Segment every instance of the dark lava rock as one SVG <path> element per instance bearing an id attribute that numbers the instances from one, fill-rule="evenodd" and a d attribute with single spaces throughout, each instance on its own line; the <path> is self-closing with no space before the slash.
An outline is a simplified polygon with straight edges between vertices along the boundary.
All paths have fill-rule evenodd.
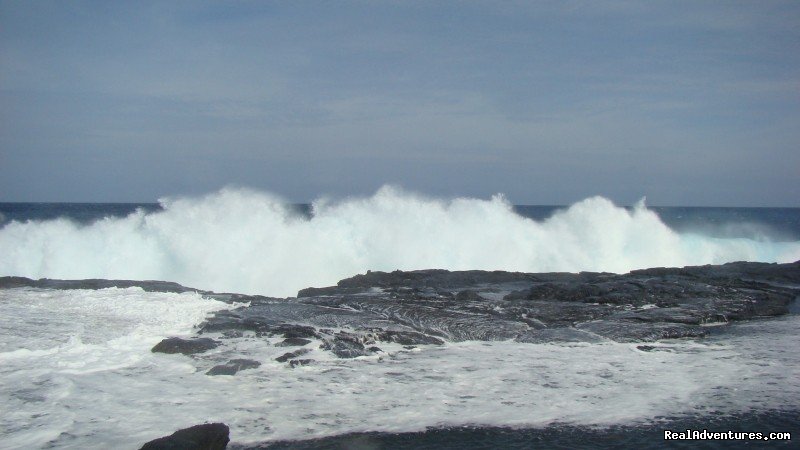
<path id="1" fill-rule="evenodd" d="M 436 337 L 413 331 L 387 331 L 377 332 L 375 336 L 377 341 L 391 342 L 403 345 L 443 345 L 444 341 L 441 339 Z"/>
<path id="2" fill-rule="evenodd" d="M 275 327 L 273 330 L 276 334 L 280 334 L 287 339 L 302 338 L 318 338 L 319 336 L 314 327 L 308 326 L 284 323 Z"/>
<path id="3" fill-rule="evenodd" d="M 260 301 L 246 308 L 218 313 L 203 326 L 207 330 L 252 329 L 258 335 L 283 336 L 287 345 L 295 339 L 323 339 L 322 348 L 341 358 L 353 358 L 376 353 L 371 348 L 377 342 L 394 342 L 404 346 L 441 345 L 446 341 L 494 341 L 513 340 L 526 343 L 615 341 L 622 342 L 647 342 L 655 340 L 704 337 L 708 331 L 706 324 L 720 324 L 785 314 L 800 290 L 800 262 L 789 264 L 734 263 L 717 266 L 647 269 L 624 274 L 600 273 L 546 273 L 532 274 L 505 272 L 427 270 L 404 272 L 370 272 L 340 281 L 336 286 L 303 290 L 296 299 Z"/>
<path id="4" fill-rule="evenodd" d="M 214 314 L 213 320 L 208 320 L 201 325 L 200 333 L 212 333 L 216 332 L 225 333 L 249 331 L 253 331 L 257 337 L 267 337 L 282 336 L 288 339 L 293 338 L 319 338 L 315 328 L 311 326 L 288 323 L 278 317 L 287 315 L 286 319 L 293 319 L 307 316 L 306 311 L 310 309 L 307 315 L 313 314 L 315 308 L 300 304 L 270 299 L 266 301 L 251 301 L 250 305 L 231 310 L 220 311 Z"/>
<path id="5" fill-rule="evenodd" d="M 337 285 L 338 288 L 391 287 L 428 287 L 445 288 L 486 284 L 493 284 L 535 280 L 536 276 L 532 274 L 500 271 L 450 271 L 437 269 L 429 270 L 407 271 L 396 271 L 389 273 L 377 271 L 369 271 L 363 275 L 359 275 L 339 281 Z"/>
<path id="6" fill-rule="evenodd" d="M 299 290 L 296 297 L 300 298 L 315 297 L 320 297 L 328 295 L 334 295 L 342 293 L 342 288 L 335 286 L 331 287 L 318 288 L 312 287 Z M 360 292 L 361 288 L 353 288 L 348 291 L 348 293 L 356 293 Z"/>
<path id="7" fill-rule="evenodd" d="M 189 428 L 179 430 L 169 436 L 159 438 L 148 442 L 142 446 L 140 450 L 225 450 L 229 441 L 229 427 L 221 423 L 213 423 L 193 426 Z"/>
<path id="8" fill-rule="evenodd" d="M 459 292 L 458 292 L 455 298 L 456 300 L 461 302 L 472 301 L 479 301 L 483 299 L 476 291 L 472 290 L 464 290 Z"/>
<path id="9" fill-rule="evenodd" d="M 98 279 L 68 280 L 48 279 L 46 278 L 35 280 L 23 277 L 14 277 L 0 277 L 0 288 L 32 287 L 36 288 L 65 290 L 78 289 L 94 289 L 139 287 L 145 291 L 152 292 L 171 292 L 175 293 L 192 292 L 207 292 L 187 287 L 173 282 L 157 281 L 115 280 Z"/>
<path id="10" fill-rule="evenodd" d="M 178 353 L 186 355 L 200 353 L 210 350 L 218 346 L 222 343 L 209 338 L 202 338 L 186 339 L 175 337 L 171 337 L 163 340 L 154 346 L 151 351 L 154 352 L 172 354 Z"/>
<path id="11" fill-rule="evenodd" d="M 214 314 L 213 319 L 202 324 L 199 333 L 217 333 L 253 331 L 257 334 L 268 332 L 274 324 L 267 321 L 257 316 L 251 316 L 249 313 L 250 307 L 242 307 L 234 310 L 227 310 L 219 311 Z"/>
<path id="12" fill-rule="evenodd" d="M 366 356 L 372 353 L 364 347 L 365 337 L 356 334 L 344 332 L 337 332 L 332 340 L 328 340 L 321 345 L 322 349 L 330 351 L 340 358 L 353 358 L 361 356 Z M 372 339 L 366 338 L 366 343 L 373 343 Z"/>
<path id="13" fill-rule="evenodd" d="M 283 347 L 302 346 L 309 344 L 312 340 L 296 337 L 288 338 L 274 345 L 279 347 Z"/>
<path id="14" fill-rule="evenodd" d="M 285 362 L 291 359 L 296 358 L 310 352 L 311 350 L 306 348 L 302 348 L 291 352 L 286 353 L 274 359 L 279 362 Z"/>
<path id="15" fill-rule="evenodd" d="M 794 284 L 800 284 L 800 261 L 786 264 L 747 262 L 736 262 L 719 265 L 691 266 L 680 268 L 654 268 L 630 271 L 631 276 L 646 276 L 667 277 L 671 276 L 686 277 L 693 277 L 699 279 L 713 279 L 717 282 L 728 280 L 757 280 L 771 283 Z"/>
<path id="16" fill-rule="evenodd" d="M 791 264 L 739 263 L 677 268 L 656 268 L 633 271 L 627 274 L 597 273 L 534 273 L 429 270 L 384 272 L 370 272 L 340 281 L 336 286 L 303 289 L 296 298 L 283 299 L 203 292 L 203 296 L 246 305 L 212 314 L 202 325 L 198 333 L 220 333 L 223 338 L 244 337 L 247 330 L 259 337 L 284 338 L 277 346 L 306 346 L 316 339 L 323 341 L 320 348 L 344 359 L 376 354 L 379 341 L 413 347 L 463 341 L 513 341 L 532 344 L 608 341 L 646 343 L 666 339 L 701 338 L 709 332 L 708 324 L 716 324 L 713 333 L 724 333 L 729 323 L 788 314 L 800 291 L 800 261 Z M 148 289 L 180 292 L 190 289 L 168 283 L 97 280 L 66 281 L 0 277 L 0 288 L 37 287 L 64 289 L 139 286 Z M 221 344 L 211 339 L 169 338 L 155 346 L 153 352 L 193 354 L 208 350 Z M 295 360 L 310 350 L 301 348 L 276 358 L 281 362 Z M 226 363 L 211 370 L 221 373 L 237 371 Z"/>
<path id="17" fill-rule="evenodd" d="M 205 373 L 212 376 L 219 375 L 233 375 L 242 370 L 250 369 L 259 367 L 261 363 L 257 361 L 246 359 L 233 359 L 222 365 L 217 365 L 211 368 L 211 369 Z"/>

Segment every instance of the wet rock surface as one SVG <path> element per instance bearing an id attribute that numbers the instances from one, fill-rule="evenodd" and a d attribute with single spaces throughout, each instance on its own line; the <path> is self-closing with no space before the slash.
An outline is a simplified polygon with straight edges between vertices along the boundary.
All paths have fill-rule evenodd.
<path id="1" fill-rule="evenodd" d="M 304 346 L 312 342 L 311 340 L 302 338 L 292 337 L 294 338 L 288 338 L 276 344 L 275 346 L 284 347 Z"/>
<path id="2" fill-rule="evenodd" d="M 217 365 L 211 368 L 211 369 L 205 373 L 212 376 L 221 375 L 233 375 L 242 370 L 257 368 L 261 366 L 260 362 L 248 359 L 234 359 L 229 361 L 225 364 Z"/>
<path id="3" fill-rule="evenodd" d="M 187 339 L 174 337 L 164 339 L 153 347 L 151 351 L 155 353 L 162 353 L 173 354 L 178 353 L 186 355 L 201 353 L 215 348 L 220 345 L 220 342 L 209 338 L 199 338 Z"/>
<path id="4" fill-rule="evenodd" d="M 278 362 L 285 362 L 306 354 L 312 350 L 302 348 L 292 352 L 288 352 L 274 359 Z"/>
<path id="5" fill-rule="evenodd" d="M 8 276 L 6 277 L 0 277 L 0 288 L 34 287 L 33 288 L 68 290 L 73 289 L 90 289 L 123 288 L 138 287 L 146 291 L 153 292 L 170 292 L 179 293 L 199 290 L 182 286 L 178 283 L 162 281 L 109 280 L 103 279 L 67 280 L 48 279 L 46 278 L 35 280 L 23 277 Z"/>
<path id="6" fill-rule="evenodd" d="M 774 264 L 740 262 L 722 265 L 640 270 L 621 275 L 608 273 L 551 273 L 537 274 L 505 272 L 428 270 L 405 272 L 370 272 L 340 281 L 337 286 L 302 289 L 297 297 L 283 300 L 262 298 L 245 307 L 216 314 L 203 325 L 201 332 L 248 330 L 263 336 L 284 337 L 283 345 L 305 342 L 297 339 L 321 341 L 320 348 L 342 358 L 374 355 L 381 342 L 397 343 L 404 346 L 441 345 L 446 341 L 485 340 L 514 340 L 527 343 L 616 341 L 621 342 L 651 342 L 665 339 L 700 338 L 708 333 L 710 325 L 723 325 L 729 322 L 786 314 L 790 304 L 800 292 L 800 263 Z"/>
<path id="7" fill-rule="evenodd" d="M 290 368 L 294 368 L 299 366 L 303 366 L 311 364 L 314 362 L 312 359 L 297 359 L 289 361 Z"/>
<path id="8" fill-rule="evenodd" d="M 276 358 L 277 362 L 302 361 L 297 358 L 313 351 L 330 352 L 335 358 L 353 358 L 383 354 L 382 348 L 396 344 L 407 349 L 467 340 L 490 341 L 512 340 L 525 343 L 597 342 L 608 341 L 646 343 L 667 339 L 701 338 L 712 330 L 723 333 L 727 323 L 786 314 L 800 291 L 800 263 L 778 264 L 740 262 L 721 265 L 637 270 L 626 274 L 596 273 L 529 273 L 437 270 L 370 272 L 342 280 L 336 286 L 302 289 L 296 298 L 283 299 L 199 291 L 206 296 L 229 303 L 242 302 L 244 306 L 215 313 L 198 328 L 198 335 L 209 335 L 224 342 L 244 336 L 267 340 L 277 347 L 297 348 Z M 146 289 L 176 292 L 197 291 L 171 283 L 100 280 L 66 281 L 0 277 L 0 287 L 50 287 L 64 289 L 135 285 Z M 168 338 L 157 345 L 152 351 L 189 354 L 200 353 L 220 345 L 221 341 L 200 337 L 193 339 Z M 234 370 L 220 367 L 218 371 Z"/>
<path id="9" fill-rule="evenodd" d="M 213 423 L 198 425 L 177 431 L 171 435 L 150 441 L 143 445 L 140 450 L 224 450 L 229 442 L 229 427 L 221 423 Z"/>

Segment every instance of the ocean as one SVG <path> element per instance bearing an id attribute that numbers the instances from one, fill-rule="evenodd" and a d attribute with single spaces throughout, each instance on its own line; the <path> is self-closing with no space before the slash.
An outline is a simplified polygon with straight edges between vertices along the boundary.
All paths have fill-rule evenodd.
<path id="1" fill-rule="evenodd" d="M 153 292 L 140 287 L 64 289 L 16 287 L 0 289 L 0 448 L 137 448 L 147 441 L 202 422 L 223 422 L 231 426 L 231 448 L 624 448 L 698 447 L 697 442 L 664 442 L 663 430 L 707 429 L 711 431 L 791 432 L 796 440 L 800 431 L 800 352 L 796 344 L 800 323 L 796 305 L 788 315 L 717 326 L 704 338 L 658 341 L 658 351 L 642 352 L 631 342 L 523 343 L 508 340 L 450 341 L 438 346 L 382 344 L 383 356 L 342 359 L 313 349 L 315 364 L 295 368 L 274 361 L 283 351 L 277 339 L 245 334 L 231 338 L 225 349 L 192 356 L 155 354 L 149 350 L 165 336 L 191 336 L 210 314 L 233 310 L 241 304 L 199 291 Z M 439 269 L 531 272 L 627 272 L 637 269 L 749 261 L 786 263 L 800 260 L 800 208 L 729 208 L 618 206 L 600 196 L 563 206 L 514 206 L 504 198 L 439 200 L 385 187 L 373 196 L 291 205 L 268 193 L 230 188 L 201 197 L 164 199 L 157 203 L 129 204 L 52 203 L 0 203 L 0 275 L 32 278 L 170 281 L 201 290 L 283 298 L 296 296 L 300 288 L 334 286 L 339 280 L 368 271 Z M 243 357 L 260 362 L 261 366 L 229 376 L 211 377 L 205 372 L 223 360 Z M 791 446 L 791 442 L 707 441 L 704 448 Z"/>

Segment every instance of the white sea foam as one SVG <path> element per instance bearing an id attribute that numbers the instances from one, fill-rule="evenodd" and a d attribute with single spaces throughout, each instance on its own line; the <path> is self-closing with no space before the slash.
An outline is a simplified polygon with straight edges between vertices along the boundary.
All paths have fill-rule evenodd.
<path id="1" fill-rule="evenodd" d="M 4 446 L 11 448 L 136 448 L 146 441 L 198 423 L 218 420 L 231 426 L 232 437 L 237 443 L 308 438 L 359 431 L 417 431 L 434 426 L 462 425 L 543 426 L 557 422 L 584 425 L 630 424 L 673 415 L 795 408 L 800 402 L 800 351 L 793 341 L 800 330 L 799 316 L 734 325 L 724 339 L 665 342 L 649 353 L 637 350 L 635 344 L 608 343 L 563 345 L 504 342 L 467 342 L 407 351 L 398 345 L 380 343 L 386 356 L 339 360 L 309 344 L 314 364 L 293 369 L 273 359 L 289 349 L 274 346 L 252 335 L 226 340 L 226 345 L 197 356 L 153 354 L 148 349 L 163 336 L 187 333 L 206 313 L 226 306 L 193 294 L 147 293 L 137 289 L 90 291 L 50 291 L 15 289 L 0 291 L 0 342 L 0 403 L 5 407 L 0 422 Z M 209 376 L 204 373 L 215 364 L 242 357 L 260 361 L 262 366 L 230 376 Z M 35 324 L 38 336 L 30 346 L 14 335 L 25 336 Z"/>
<path id="2" fill-rule="evenodd" d="M 305 287 L 331 285 L 341 279 L 367 270 L 424 269 L 428 268 L 504 270 L 533 272 L 552 271 L 597 271 L 626 272 L 636 268 L 722 263 L 737 260 L 788 262 L 800 259 L 800 242 L 775 242 L 738 238 L 714 238 L 696 234 L 678 234 L 662 223 L 658 216 L 642 204 L 629 211 L 601 197 L 585 199 L 541 222 L 519 216 L 501 195 L 488 200 L 461 198 L 451 200 L 431 199 L 386 186 L 372 196 L 335 201 L 317 200 L 310 220 L 295 213 L 282 200 L 270 194 L 240 189 L 226 189 L 200 198 L 162 199 L 163 211 L 151 213 L 137 212 L 125 218 L 109 218 L 84 226 L 63 219 L 40 222 L 12 222 L 0 230 L 0 275 L 73 279 L 91 278 L 168 280 L 203 289 L 288 296 Z"/>
<path id="3" fill-rule="evenodd" d="M 4 406 L 0 424 L 4 448 L 39 448 L 58 438 L 64 432 L 79 431 L 85 421 L 110 421 L 105 430 L 121 434 L 126 413 L 116 417 L 97 415 L 94 411 L 104 411 L 104 404 L 119 407 L 141 395 L 150 395 L 154 392 L 126 392 L 128 398 L 118 397 L 129 377 L 146 376 L 150 366 L 160 362 L 150 354 L 150 349 L 165 336 L 189 334 L 209 313 L 233 306 L 218 301 L 202 298 L 197 293 L 147 293 L 139 288 L 120 289 L 113 288 L 100 290 L 73 290 L 65 291 L 18 289 L 0 289 L 0 403 Z M 174 372 L 193 372 L 193 368 L 180 359 L 162 361 Z M 57 447 L 92 448 L 105 447 L 90 439 L 84 444 L 65 443 Z M 125 448 L 129 443 L 121 447 L 109 446 L 104 448 Z"/>

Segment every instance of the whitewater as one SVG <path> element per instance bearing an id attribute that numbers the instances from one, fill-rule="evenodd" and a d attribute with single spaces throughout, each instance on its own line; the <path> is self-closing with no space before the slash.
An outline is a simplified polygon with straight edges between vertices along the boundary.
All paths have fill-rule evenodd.
<path id="1" fill-rule="evenodd" d="M 276 311 L 296 311 L 297 325 L 312 320 L 298 299 L 256 299 L 194 292 L 153 292 L 137 287 L 97 289 L 54 289 L 10 284 L 0 291 L 0 391 L 2 448 L 137 448 L 147 441 L 205 421 L 229 424 L 233 442 L 240 446 L 320 438 L 364 432 L 399 433 L 467 427 L 499 427 L 522 430 L 580 426 L 578 434 L 620 425 L 632 429 L 685 419 L 696 427 L 708 427 L 709 417 L 789 417 L 776 431 L 794 431 L 800 395 L 800 351 L 796 343 L 800 322 L 796 302 L 787 316 L 711 326 L 707 338 L 669 339 L 646 343 L 613 341 L 525 343 L 512 340 L 444 340 L 443 345 L 407 345 L 381 340 L 379 353 L 343 359 L 326 350 L 323 338 L 313 338 L 301 356 L 314 362 L 296 367 L 279 359 L 290 349 L 280 343 L 285 336 L 213 331 L 201 335 L 225 343 L 212 350 L 191 356 L 154 353 L 150 350 L 165 337 L 193 338 L 206 321 L 264 300 Z M 159 210 L 140 209 L 127 215 L 112 215 L 91 222 L 65 217 L 49 220 L 10 220 L 0 230 L 0 275 L 35 278 L 164 280 L 206 290 L 285 297 L 309 286 L 323 287 L 365 271 L 404 269 L 497 270 L 528 272 L 628 271 L 647 267 L 716 264 L 734 261 L 792 262 L 800 259 L 800 241 L 738 222 L 735 235 L 709 233 L 708 227 L 671 227 L 642 201 L 628 209 L 601 197 L 588 198 L 537 220 L 523 216 L 505 197 L 436 199 L 388 186 L 369 196 L 338 199 L 319 198 L 304 212 L 275 194 L 230 187 L 204 196 L 161 199 Z M 247 359 L 261 364 L 230 376 L 207 376 L 210 369 L 235 359 Z M 330 333 L 352 333 L 375 322 L 348 322 L 325 324 Z M 459 322 L 469 311 L 437 310 L 427 319 Z M 329 317 L 348 317 L 354 310 L 339 309 Z"/>
<path id="2" fill-rule="evenodd" d="M 305 287 L 331 285 L 343 278 L 370 270 L 411 270 L 433 268 L 456 270 L 499 270 L 529 272 L 556 272 L 603 271 L 619 273 L 646 267 L 717 264 L 734 261 L 789 262 L 800 259 L 800 241 L 777 241 L 766 236 L 725 238 L 672 230 L 642 201 L 629 210 L 601 197 L 592 197 L 555 212 L 550 218 L 539 221 L 518 215 L 506 197 L 438 199 L 404 191 L 398 187 L 384 186 L 371 196 L 340 199 L 320 198 L 313 202 L 308 216 L 274 194 L 239 188 L 227 188 L 204 196 L 160 199 L 161 211 L 139 210 L 125 217 L 108 217 L 85 225 L 66 218 L 40 221 L 11 221 L 0 230 L 0 275 L 36 278 L 169 280 L 200 289 L 286 297 Z"/>
<path id="3" fill-rule="evenodd" d="M 602 342 L 598 343 L 527 344 L 510 341 L 447 342 L 442 346 L 422 346 L 409 350 L 398 344 L 381 343 L 384 355 L 341 360 L 312 344 L 313 365 L 292 368 L 274 359 L 288 350 L 277 345 L 281 338 L 258 337 L 251 332 L 232 339 L 218 334 L 205 335 L 226 341 L 225 347 L 194 356 L 156 354 L 149 350 L 165 336 L 191 336 L 208 314 L 240 306 L 205 298 L 196 292 L 176 293 L 146 292 L 139 288 L 93 290 L 0 289 L 0 401 L 5 407 L 0 423 L 3 439 L 0 448 L 139 448 L 144 442 L 205 421 L 230 424 L 232 439 L 241 444 L 306 439 L 368 431 L 395 433 L 459 426 L 546 427 L 561 424 L 589 427 L 657 423 L 671 417 L 688 417 L 699 426 L 708 426 L 704 414 L 725 415 L 751 411 L 795 411 L 800 401 L 800 350 L 795 339 L 800 329 L 800 317 L 792 315 L 772 320 L 735 324 L 722 336 L 702 340 L 673 340 L 653 344 L 657 351 L 641 352 L 635 343 Z M 232 376 L 207 376 L 208 369 L 231 358 L 247 358 L 262 362 L 261 366 Z M 659 447 L 656 435 L 650 448 Z"/>

